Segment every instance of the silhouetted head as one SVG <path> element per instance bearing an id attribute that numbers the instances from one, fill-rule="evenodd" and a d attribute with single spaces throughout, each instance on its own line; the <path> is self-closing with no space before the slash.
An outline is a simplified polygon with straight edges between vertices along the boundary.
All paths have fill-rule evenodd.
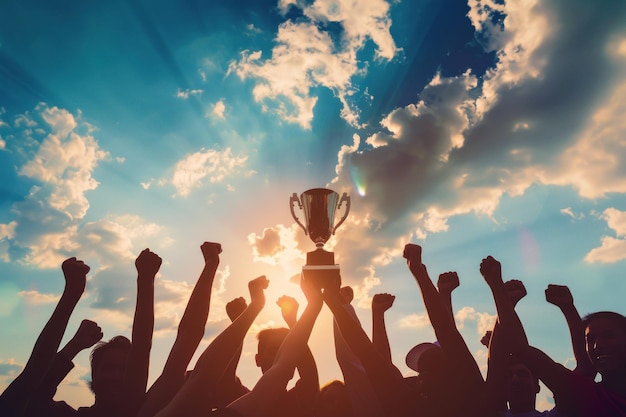
<path id="1" fill-rule="evenodd" d="M 332 380 L 321 387 L 316 408 L 315 417 L 348 417 L 352 415 L 351 401 L 346 387 L 343 381 L 337 380 Z"/>
<path id="2" fill-rule="evenodd" d="M 260 367 L 264 374 L 273 364 L 277 353 L 283 341 L 289 332 L 289 329 L 285 328 L 271 328 L 269 329 L 264 329 L 257 334 L 258 344 L 257 353 L 255 356 L 256 365 Z"/>
<path id="3" fill-rule="evenodd" d="M 89 385 L 96 398 L 96 403 L 105 403 L 109 404 L 116 403 L 120 397 L 122 385 L 122 381 L 126 366 L 127 357 L 131 347 L 131 343 L 129 339 L 123 336 L 117 336 L 108 341 L 103 341 L 96 344 L 91 353 L 90 357 L 92 380 Z"/>
<path id="4" fill-rule="evenodd" d="M 607 311 L 592 313 L 583 318 L 583 323 L 585 330 L 587 352 L 590 359 L 595 368 L 603 377 L 609 374 L 619 373 L 623 374 L 626 369 L 626 317 L 618 313 Z"/>
<path id="5" fill-rule="evenodd" d="M 406 357 L 406 365 L 419 373 L 413 382 L 420 392 L 419 395 L 425 398 L 431 398 L 442 392 L 443 385 L 449 376 L 446 367 L 446 360 L 445 355 L 438 342 L 433 343 L 422 343 L 417 345 L 410 350 Z"/>
<path id="6" fill-rule="evenodd" d="M 510 355 L 509 372 L 509 381 L 507 398 L 511 410 L 517 413 L 535 411 L 536 396 L 540 390 L 539 380 L 534 375 L 528 367 L 516 357 Z"/>

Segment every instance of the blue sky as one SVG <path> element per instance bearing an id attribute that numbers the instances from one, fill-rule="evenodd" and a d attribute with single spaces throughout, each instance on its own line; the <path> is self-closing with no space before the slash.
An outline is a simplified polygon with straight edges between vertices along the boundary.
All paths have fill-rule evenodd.
<path id="1" fill-rule="evenodd" d="M 369 333 L 369 303 L 374 293 L 387 292 L 398 296 L 386 319 L 395 363 L 408 375 L 403 356 L 415 344 L 433 339 L 418 290 L 400 255 L 405 242 L 420 243 L 433 280 L 441 272 L 457 270 L 462 284 L 452 296 L 458 325 L 481 367 L 487 354 L 478 341 L 495 317 L 493 301 L 477 270 L 482 258 L 490 254 L 501 260 L 507 278 L 523 279 L 530 293 L 518 308 L 531 342 L 570 367 L 572 354 L 564 321 L 557 309 L 545 302 L 543 291 L 550 282 L 569 285 L 581 314 L 606 308 L 624 313 L 622 300 L 626 251 L 626 104 L 626 3 L 619 1 L 421 1 L 345 0 L 225 2 L 175 1 L 50 2 L 3 1 L 0 8 L 0 329 L 4 342 L 0 348 L 0 389 L 19 372 L 62 290 L 61 261 L 74 255 L 92 266 L 86 291 L 68 327 L 66 340 L 84 317 L 99 322 L 106 337 L 130 333 L 134 294 L 134 257 L 147 246 L 165 259 L 157 280 L 157 315 L 150 379 L 159 375 L 188 296 L 203 265 L 199 245 L 206 240 L 224 244 L 204 345 L 227 324 L 224 303 L 246 293 L 246 281 L 262 274 L 269 276 L 268 304 L 247 338 L 238 373 L 251 386 L 261 373 L 253 364 L 257 329 L 282 323 L 274 300 L 285 293 L 302 299 L 292 281 L 313 245 L 292 220 L 287 203 L 291 194 L 322 186 L 352 196 L 352 211 L 326 247 L 335 251 L 344 282 L 355 287 L 357 311 Z M 332 322 L 325 310 L 310 340 L 323 382 L 340 375 L 325 334 Z M 87 351 L 56 396 L 76 406 L 93 403 L 84 381 L 89 379 Z M 549 407 L 549 392 L 542 390 L 540 408 Z"/>

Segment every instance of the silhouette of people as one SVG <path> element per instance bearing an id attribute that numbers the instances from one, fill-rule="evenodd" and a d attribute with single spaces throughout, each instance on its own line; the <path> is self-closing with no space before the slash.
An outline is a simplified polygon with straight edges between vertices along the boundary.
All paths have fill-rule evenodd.
<path id="1" fill-rule="evenodd" d="M 84 262 L 73 257 L 62 262 L 62 269 L 65 280 L 65 286 L 62 294 L 50 318 L 42 330 L 36 341 L 30 356 L 23 370 L 0 395 L 0 414 L 8 416 L 12 415 L 19 416 L 24 413 L 31 399 L 53 364 L 62 338 L 67 326 L 70 317 L 84 291 L 86 283 L 86 276 L 90 269 Z"/>
<path id="2" fill-rule="evenodd" d="M 40 405 L 35 408 L 37 414 L 44 416 L 108 416 L 113 415 L 134 417 L 138 412 L 143 402 L 147 386 L 149 361 L 154 323 L 154 280 L 162 262 L 160 257 L 146 248 L 140 253 L 135 262 L 137 273 L 137 299 L 132 329 L 132 341 L 123 336 L 117 336 L 106 342 L 101 341 L 96 344 L 90 356 L 92 382 L 88 384 L 95 397 L 95 403 L 90 407 L 80 407 L 77 411 L 63 402 L 55 402 L 51 399 L 57 387 L 48 385 L 38 392 Z M 73 349 L 75 353 L 71 356 L 62 351 L 54 358 L 59 361 L 58 366 L 47 367 L 46 381 L 54 381 L 58 384 L 72 368 L 71 361 L 77 352 Z M 73 265 L 73 269 L 89 271 L 87 266 L 80 263 Z M 93 337 L 103 338 L 99 330 Z M 82 347 L 88 348 L 86 341 Z M 93 325 L 89 325 L 94 332 Z M 47 394 L 46 398 L 41 396 Z"/>
<path id="3" fill-rule="evenodd" d="M 382 415 L 381 405 L 367 375 L 364 366 L 353 352 L 342 334 L 336 319 L 333 318 L 333 329 L 336 359 L 343 375 L 343 382 L 351 406 L 339 404 L 340 396 L 332 395 L 330 399 L 326 398 L 331 394 L 340 393 L 336 388 L 337 383 L 329 386 L 326 390 L 322 389 L 320 399 L 321 407 L 329 413 L 331 407 L 337 408 L 337 413 L 350 409 L 353 416 L 366 417 L 376 417 Z M 346 285 L 338 290 L 343 299 L 343 308 L 360 328 L 361 324 L 352 304 L 354 293 L 352 287 Z M 386 339 L 386 329 L 380 329 L 376 341 L 382 344 L 389 343 Z M 372 310 L 372 314 L 383 315 L 387 304 L 389 308 L 393 301 L 379 304 L 381 308 L 377 309 L 376 314 Z M 378 323 L 372 326 L 385 326 L 383 317 L 377 317 Z M 386 358 L 391 361 L 390 353 Z M 326 385 L 332 384 L 332 381 Z"/>
<path id="4" fill-rule="evenodd" d="M 204 334 L 205 327 L 209 312 L 212 287 L 216 272 L 220 261 L 219 256 L 222 251 L 221 244 L 212 242 L 204 242 L 200 248 L 204 258 L 205 264 L 193 290 L 179 325 L 177 335 L 164 367 L 163 372 L 150 388 L 139 414 L 140 417 L 152 417 L 169 402 L 184 383 L 186 369 Z"/>
<path id="5" fill-rule="evenodd" d="M 463 414 L 468 415 L 476 414 L 482 406 L 479 399 L 484 391 L 484 382 L 478 366 L 456 326 L 452 312 L 450 299 L 448 295 L 442 295 L 433 284 L 428 274 L 426 267 L 422 262 L 422 249 L 419 245 L 406 244 L 403 255 L 407 261 L 407 266 L 415 279 L 420 289 L 425 307 L 442 352 L 443 356 L 437 355 L 437 361 L 432 361 L 438 365 L 430 369 L 425 373 L 420 371 L 419 388 L 419 404 L 418 408 L 421 412 L 442 416 Z M 459 279 L 456 272 L 447 272 L 439 276 L 439 286 L 450 292 L 458 286 Z"/>
<path id="6" fill-rule="evenodd" d="M 384 315 L 394 304 L 395 296 L 384 292 L 372 296 L 372 338 L 368 338 L 352 305 L 354 294 L 350 286 L 341 287 L 335 271 L 302 272 L 301 288 L 308 302 L 299 318 L 297 299 L 283 294 L 276 302 L 287 326 L 259 331 L 255 362 L 263 374 L 252 389 L 246 388 L 236 374 L 245 336 L 264 307 L 268 280 L 264 275 L 249 281 L 250 303 L 240 296 L 225 304 L 230 323 L 202 352 L 192 372 L 186 370 L 203 336 L 210 309 L 212 288 L 222 252 L 220 243 L 204 242 L 200 248 L 205 262 L 180 321 L 176 337 L 161 374 L 148 390 L 147 383 L 154 322 L 154 281 L 163 260 L 147 248 L 135 260 L 137 272 L 137 296 L 131 339 L 121 335 L 104 342 L 101 326 L 90 320 L 83 320 L 73 337 L 58 350 L 70 317 L 84 291 L 89 266 L 73 257 L 61 264 L 66 284 L 58 304 L 38 337 L 25 368 L 0 396 L 0 416 L 36 417 L 99 416 L 132 417 L 225 416 L 248 417 L 278 416 L 333 417 L 453 417 L 462 416 L 527 417 L 595 417 L 626 416 L 626 317 L 616 312 L 600 311 L 581 318 L 568 286 L 551 284 L 545 290 L 546 301 L 558 307 L 565 318 L 577 368 L 570 370 L 530 344 L 515 307 L 528 294 L 522 280 L 503 280 L 501 263 L 489 255 L 481 261 L 479 270 L 492 293 L 498 320 L 480 341 L 489 349 L 486 381 L 455 324 L 451 293 L 461 284 L 457 272 L 440 273 L 435 287 L 422 260 L 422 247 L 407 243 L 403 255 L 417 284 L 437 341 L 418 344 L 406 354 L 406 365 L 418 375 L 405 377 L 393 363 Z M 317 365 L 307 342 L 324 303 L 332 312 L 335 355 L 344 380 L 333 379 L 320 387 Z M 76 410 L 64 402 L 53 400 L 57 387 L 74 366 L 72 361 L 82 351 L 93 347 L 90 357 L 92 381 L 88 384 L 95 397 L 94 405 Z M 535 409 L 540 380 L 552 391 L 557 406 L 547 412 Z M 299 377 L 291 389 L 286 388 L 297 372 Z"/>
<path id="7" fill-rule="evenodd" d="M 626 318 L 618 313 L 610 312 L 591 313 L 582 320 L 582 327 L 585 332 L 587 354 L 592 365 L 603 379 L 596 383 L 588 373 L 570 370 L 553 360 L 542 351 L 529 345 L 522 325 L 514 309 L 513 301 L 507 296 L 502 277 L 501 263 L 489 256 L 481 262 L 480 271 L 492 291 L 498 314 L 498 320 L 501 325 L 512 353 L 521 359 L 534 376 L 538 377 L 553 393 L 559 412 L 568 416 L 622 416 L 626 414 Z M 491 336 L 493 344 L 496 335 Z"/>

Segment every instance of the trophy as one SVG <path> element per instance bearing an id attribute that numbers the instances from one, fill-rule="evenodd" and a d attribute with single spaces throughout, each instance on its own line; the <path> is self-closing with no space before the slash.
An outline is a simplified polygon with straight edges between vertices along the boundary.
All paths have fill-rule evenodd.
<path id="1" fill-rule="evenodd" d="M 322 188 L 315 188 L 303 192 L 299 199 L 295 192 L 290 198 L 290 208 L 292 216 L 297 223 L 316 245 L 317 249 L 307 253 L 307 261 L 302 272 L 307 277 L 321 277 L 318 279 L 335 279 L 340 280 L 339 271 L 339 265 L 335 264 L 334 253 L 324 250 L 323 246 L 345 220 L 350 210 L 350 198 L 345 192 L 340 199 L 339 194 L 331 190 Z M 342 217 L 336 225 L 334 225 L 336 212 L 345 201 L 345 210 Z M 301 222 L 294 211 L 294 203 L 298 204 L 299 209 L 303 212 L 306 226 Z M 323 271 L 334 271 L 332 274 Z"/>

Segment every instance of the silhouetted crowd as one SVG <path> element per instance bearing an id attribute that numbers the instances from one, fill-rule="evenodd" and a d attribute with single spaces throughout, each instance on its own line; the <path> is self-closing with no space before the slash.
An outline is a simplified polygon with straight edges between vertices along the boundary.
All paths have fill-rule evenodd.
<path id="1" fill-rule="evenodd" d="M 177 335 L 160 377 L 148 388 L 148 371 L 154 324 L 154 280 L 163 260 L 147 248 L 136 258 L 137 294 L 131 340 L 121 335 L 104 342 L 101 328 L 93 321 L 83 319 L 75 335 L 59 350 L 70 317 L 84 291 L 89 266 L 74 257 L 62 262 L 66 286 L 55 310 L 39 335 L 26 366 L 0 396 L 0 416 L 171 417 L 233 416 L 246 417 L 381 417 L 552 416 L 583 417 L 626 416 L 626 317 L 612 311 L 595 312 L 581 319 L 567 286 L 549 285 L 545 292 L 547 301 L 561 309 L 569 328 L 577 368 L 569 370 L 529 343 L 514 307 L 527 293 L 521 280 L 503 281 L 500 262 L 490 256 L 482 260 L 479 269 L 494 298 L 497 314 L 495 326 L 480 340 L 489 350 L 488 368 L 485 379 L 456 326 L 450 296 L 459 283 L 457 272 L 442 273 L 435 286 L 422 262 L 422 247 L 407 243 L 403 255 L 418 286 L 437 341 L 415 345 L 406 356 L 406 364 L 418 374 L 406 378 L 392 362 L 384 315 L 396 298 L 390 294 L 376 294 L 372 300 L 372 338 L 364 331 L 352 305 L 352 288 L 342 287 L 333 270 L 303 271 L 301 288 L 308 302 L 298 318 L 298 301 L 286 295 L 277 300 L 287 327 L 266 329 L 258 333 L 258 352 L 254 357 L 263 374 L 253 387 L 245 387 L 236 374 L 245 336 L 265 304 L 265 290 L 270 282 L 264 275 L 248 282 L 250 302 L 241 296 L 229 302 L 225 308 L 231 323 L 204 349 L 192 371 L 186 370 L 204 334 L 209 311 L 213 283 L 222 250 L 219 243 L 205 242 L 201 247 L 205 263 L 180 322 Z M 315 322 L 325 303 L 333 314 L 334 348 L 343 379 L 320 384 L 316 364 L 307 343 Z M 74 367 L 72 361 L 80 351 L 91 348 L 91 389 L 95 398 L 94 405 L 76 410 L 63 401 L 54 401 L 56 388 Z M 537 412 L 535 403 L 540 380 L 552 391 L 556 406 L 550 411 Z M 299 380 L 288 389 L 297 368 Z"/>

